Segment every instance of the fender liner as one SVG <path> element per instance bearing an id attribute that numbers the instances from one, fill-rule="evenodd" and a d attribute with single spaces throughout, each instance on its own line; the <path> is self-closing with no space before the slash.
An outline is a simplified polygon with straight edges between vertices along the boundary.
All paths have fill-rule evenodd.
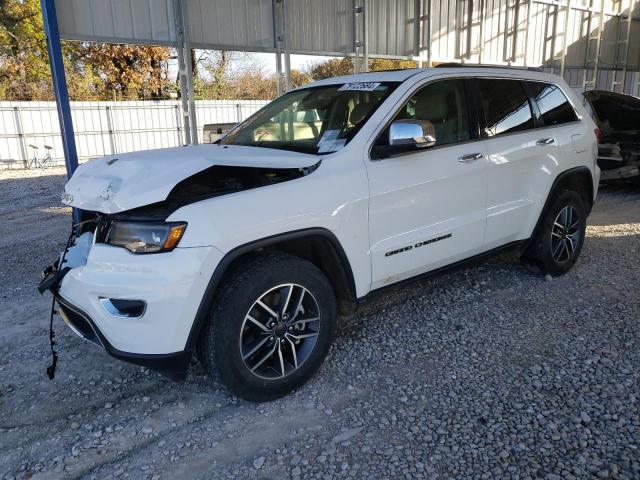
<path id="1" fill-rule="evenodd" d="M 589 200 L 591 204 L 587 206 L 589 213 L 595 200 L 593 197 L 594 186 L 593 185 L 593 176 L 591 170 L 585 166 L 580 166 L 578 167 L 574 167 L 560 173 L 555 179 L 550 189 L 533 231 L 529 239 L 525 242 L 520 250 L 521 252 L 526 251 L 528 247 L 532 244 L 547 212 L 551 205 L 551 201 L 558 188 L 560 183 L 570 177 L 576 174 L 582 174 L 586 173 L 589 177 L 590 183 Z"/>
<path id="2" fill-rule="evenodd" d="M 243 255 L 259 249 L 290 240 L 318 236 L 322 237 L 329 241 L 342 269 L 342 273 L 347 281 L 348 290 L 346 293 L 348 297 L 355 305 L 356 297 L 355 281 L 349 260 L 337 237 L 326 228 L 314 227 L 278 234 L 253 241 L 236 247 L 228 252 L 217 265 L 210 279 L 197 311 L 185 346 L 185 350 L 193 351 L 212 305 L 215 292 L 232 262 Z"/>

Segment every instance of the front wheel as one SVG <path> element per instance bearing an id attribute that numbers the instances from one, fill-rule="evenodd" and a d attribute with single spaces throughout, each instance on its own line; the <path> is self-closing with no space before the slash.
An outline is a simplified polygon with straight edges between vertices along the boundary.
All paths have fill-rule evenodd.
<path id="1" fill-rule="evenodd" d="M 544 272 L 554 276 L 560 276 L 569 271 L 576 261 L 581 251 L 585 237 L 586 225 L 586 209 L 580 195 L 573 191 L 562 191 L 555 195 L 550 208 L 546 212 L 542 222 L 535 234 L 532 244 L 525 254 L 525 259 L 530 260 L 539 265 Z"/>
<path id="2" fill-rule="evenodd" d="M 335 295 L 327 278 L 315 265 L 301 258 L 281 253 L 273 253 L 257 257 L 242 266 L 227 279 L 215 301 L 211 316 L 199 343 L 199 355 L 208 370 L 217 375 L 230 390 L 243 399 L 254 401 L 268 401 L 285 395 L 305 382 L 315 373 L 322 363 L 334 338 L 336 319 L 336 306 Z"/>

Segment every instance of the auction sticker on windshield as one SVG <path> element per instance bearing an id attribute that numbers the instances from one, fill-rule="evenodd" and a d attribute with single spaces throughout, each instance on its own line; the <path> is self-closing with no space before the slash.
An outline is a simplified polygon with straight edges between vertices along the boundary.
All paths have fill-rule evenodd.
<path id="1" fill-rule="evenodd" d="M 357 90 L 358 91 L 374 91 L 379 85 L 380 87 L 380 82 L 350 82 L 352 83 L 347 83 L 341 86 L 338 90 L 339 91 Z"/>

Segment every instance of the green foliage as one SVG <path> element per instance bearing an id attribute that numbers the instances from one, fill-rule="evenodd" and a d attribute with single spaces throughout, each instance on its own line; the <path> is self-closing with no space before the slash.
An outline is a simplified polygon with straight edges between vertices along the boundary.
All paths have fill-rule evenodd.
<path id="1" fill-rule="evenodd" d="M 330 59 L 312 66 L 309 71 L 310 77 L 314 80 L 319 80 L 327 78 L 352 74 L 354 69 L 352 59 L 344 57 L 346 58 L 342 58 Z"/>
<path id="2" fill-rule="evenodd" d="M 61 42 L 70 99 L 75 100 L 97 100 L 155 98 L 166 97 L 174 87 L 168 76 L 167 62 L 172 50 L 164 47 L 128 46 L 73 42 Z M 52 100 L 53 96 L 47 51 L 39 0 L 0 0 L 0 100 Z"/>
<path id="3" fill-rule="evenodd" d="M 39 97 L 43 91 L 50 91 L 46 47 L 39 4 L 39 0 L 0 0 L 0 98 L 25 97 Z"/>
<path id="4" fill-rule="evenodd" d="M 377 58 L 369 61 L 369 70 L 372 71 L 392 70 L 405 69 L 410 69 L 417 68 L 417 62 L 410 60 L 403 60 L 389 59 Z"/>

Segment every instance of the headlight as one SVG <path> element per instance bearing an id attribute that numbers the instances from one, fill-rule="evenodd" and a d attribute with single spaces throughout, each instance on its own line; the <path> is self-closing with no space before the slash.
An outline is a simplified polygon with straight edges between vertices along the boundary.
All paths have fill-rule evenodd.
<path id="1" fill-rule="evenodd" d="M 174 249 L 183 235 L 187 225 L 185 222 L 164 222 L 160 223 L 144 222 L 127 222 L 116 221 L 112 222 L 106 237 L 105 243 L 116 246 L 124 247 L 133 253 L 154 253 L 170 251 Z"/>

